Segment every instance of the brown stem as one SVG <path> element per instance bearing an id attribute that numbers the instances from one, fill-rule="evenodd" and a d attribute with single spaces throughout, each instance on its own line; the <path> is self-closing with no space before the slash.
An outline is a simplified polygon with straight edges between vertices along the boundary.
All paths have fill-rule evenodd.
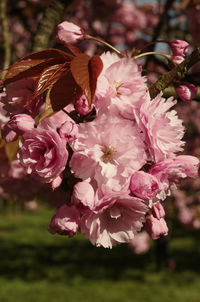
<path id="1" fill-rule="evenodd" d="M 50 5 L 46 10 L 44 14 L 43 18 L 40 23 L 39 26 L 38 30 L 34 38 L 34 40 L 32 50 L 33 52 L 48 48 L 52 38 L 52 35 L 54 31 L 57 24 L 59 24 L 63 12 L 65 7 L 69 5 L 72 1 L 73 0 L 52 0 L 51 4 Z"/>
<path id="2" fill-rule="evenodd" d="M 191 55 L 186 58 L 183 62 L 176 67 L 174 68 L 170 71 L 162 75 L 158 81 L 150 86 L 149 91 L 152 98 L 154 98 L 158 93 L 162 91 L 172 83 L 176 80 L 182 80 L 186 75 L 189 70 L 193 65 L 199 61 L 200 61 L 200 46 L 193 51 Z"/>
<path id="3" fill-rule="evenodd" d="M 6 8 L 7 0 L 0 0 L 0 17 L 2 25 L 3 46 L 4 48 L 4 56 L 3 69 L 7 69 L 9 67 L 11 59 L 11 51 L 9 35 L 8 22 L 7 23 Z M 3 79 L 7 71 L 8 70 L 4 70 L 1 74 L 1 79 Z"/>

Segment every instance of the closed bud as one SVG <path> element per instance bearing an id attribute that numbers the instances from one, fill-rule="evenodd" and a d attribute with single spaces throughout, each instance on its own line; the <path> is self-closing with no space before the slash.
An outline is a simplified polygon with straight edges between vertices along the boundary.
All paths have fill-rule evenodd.
<path id="1" fill-rule="evenodd" d="M 85 37 L 85 32 L 78 26 L 73 23 L 66 21 L 65 21 L 61 23 L 57 26 L 56 39 L 56 40 L 58 43 L 69 44 L 74 44 L 81 40 L 83 40 Z"/>
<path id="2" fill-rule="evenodd" d="M 181 99 L 186 102 L 190 101 L 196 97 L 198 90 L 196 86 L 194 84 L 186 82 L 181 82 L 183 83 L 177 84 L 175 86 L 175 90 L 180 99 Z"/>

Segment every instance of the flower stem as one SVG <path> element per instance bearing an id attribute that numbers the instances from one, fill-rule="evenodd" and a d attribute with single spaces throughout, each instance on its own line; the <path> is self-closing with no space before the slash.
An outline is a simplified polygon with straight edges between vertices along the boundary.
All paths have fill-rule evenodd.
<path id="1" fill-rule="evenodd" d="M 91 40 L 93 40 L 102 44 L 108 47 L 118 54 L 120 57 L 124 57 L 124 54 L 123 54 L 117 49 L 113 46 L 100 38 L 95 37 L 88 35 L 86 35 L 86 39 Z"/>
<path id="2" fill-rule="evenodd" d="M 166 54 L 159 52 L 145 52 L 147 53 L 142 53 L 138 55 L 134 56 L 134 59 L 137 59 L 144 56 L 151 55 L 159 55 L 164 57 L 168 59 L 166 60 L 170 60 L 170 56 Z"/>

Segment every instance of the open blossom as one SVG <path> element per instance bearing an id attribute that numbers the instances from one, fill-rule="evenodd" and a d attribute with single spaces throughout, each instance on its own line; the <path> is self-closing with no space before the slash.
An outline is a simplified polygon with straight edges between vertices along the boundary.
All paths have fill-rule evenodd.
<path id="1" fill-rule="evenodd" d="M 34 174 L 40 177 L 43 182 L 52 182 L 55 178 L 59 176 L 61 172 L 65 169 L 68 157 L 68 153 L 66 149 L 65 145 L 55 130 L 51 129 L 48 130 L 44 129 L 32 129 L 24 134 L 21 141 L 20 146 L 19 155 L 19 159 L 21 163 L 25 168 L 28 174 Z"/>
<path id="2" fill-rule="evenodd" d="M 97 100 L 95 106 L 100 110 L 106 112 L 113 110 L 118 111 L 119 115 L 127 117 L 133 117 L 133 109 L 139 106 L 143 103 L 143 99 L 147 91 L 146 78 L 141 75 L 141 69 L 137 63 L 131 58 L 123 58 L 111 64 L 108 68 L 103 70 L 98 80 L 97 85 L 97 92 L 96 90 Z"/>
<path id="3" fill-rule="evenodd" d="M 198 176 L 199 163 L 199 159 L 197 157 L 186 155 L 180 155 L 173 158 L 164 160 L 157 163 L 152 166 L 149 172 L 149 173 L 153 175 L 158 179 L 163 190 L 167 190 L 172 183 L 177 182 L 177 180 L 181 178 L 192 177 L 194 178 Z"/>
<path id="4" fill-rule="evenodd" d="M 66 205 L 64 205 L 57 209 L 50 222 L 48 228 L 49 232 L 53 234 L 57 233 L 61 235 L 67 235 L 71 237 L 75 235 L 78 231 L 78 229 L 80 221 L 80 216 L 79 212 L 76 208 L 75 206 L 69 206 L 65 204 Z"/>
<path id="5" fill-rule="evenodd" d="M 185 143 L 181 140 L 184 134 L 184 128 L 182 124 L 182 120 L 179 119 L 175 110 L 168 110 L 177 103 L 171 98 L 165 100 L 160 94 L 151 101 L 147 95 L 145 102 L 141 105 L 140 111 L 136 112 L 136 119 L 141 129 L 144 133 L 149 152 L 153 161 L 158 162 L 163 160 L 167 158 L 174 157 L 176 152 L 184 150 L 181 148 Z"/>
<path id="6" fill-rule="evenodd" d="M 80 124 L 79 129 L 78 139 L 72 143 L 72 148 L 74 152 L 70 162 L 70 166 L 75 176 L 84 180 L 90 178 L 96 182 L 98 186 L 105 184 L 115 190 L 121 190 L 124 185 L 128 186 L 131 176 L 135 171 L 140 169 L 146 162 L 145 146 L 140 136 L 137 126 L 131 121 L 111 116 L 108 119 L 108 115 L 103 115 L 100 117 L 95 119 L 93 122 Z"/>
<path id="7" fill-rule="evenodd" d="M 115 192 L 111 190 L 105 186 L 103 186 L 97 190 L 95 197 L 95 205 L 93 211 L 89 210 L 83 215 L 81 222 L 81 231 L 94 245 L 98 246 L 102 246 L 106 248 L 111 248 L 117 244 L 125 242 L 128 242 L 133 239 L 135 234 L 140 231 L 143 224 L 145 218 L 145 214 L 148 209 L 147 205 L 141 199 L 130 196 L 128 191 Z"/>
<path id="8" fill-rule="evenodd" d="M 66 21 L 64 21 L 57 26 L 56 41 L 60 43 L 66 43 L 73 44 L 78 42 L 79 41 L 84 39 L 85 37 L 85 32 L 80 27 L 73 23 Z"/>

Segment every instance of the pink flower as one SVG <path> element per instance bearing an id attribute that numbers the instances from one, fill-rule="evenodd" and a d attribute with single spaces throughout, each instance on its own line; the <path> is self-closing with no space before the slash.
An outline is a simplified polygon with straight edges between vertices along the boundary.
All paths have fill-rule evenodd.
<path id="1" fill-rule="evenodd" d="M 95 246 L 102 246 L 106 248 L 112 248 L 114 245 L 125 242 L 128 242 L 133 239 L 135 234 L 141 229 L 145 214 L 148 209 L 147 205 L 139 198 L 131 197 L 128 191 L 115 192 L 111 190 L 105 186 L 103 186 L 97 190 L 95 197 L 95 205 L 92 211 L 88 210 L 83 216 L 81 222 L 81 231 L 87 239 L 88 238 Z"/>
<path id="2" fill-rule="evenodd" d="M 159 219 L 155 218 L 152 214 L 146 216 L 146 221 L 145 228 L 146 230 L 152 238 L 153 239 L 157 239 L 161 236 L 166 236 L 168 233 L 168 228 L 165 220 L 164 219 L 164 218 Z"/>
<path id="3" fill-rule="evenodd" d="M 138 128 L 131 121 L 114 117 L 113 116 L 101 115 L 100 117 L 95 119 L 93 122 L 80 124 L 79 129 L 79 134 L 77 140 L 72 143 L 72 148 L 74 152 L 70 162 L 70 166 L 75 176 L 84 180 L 90 178 L 96 182 L 98 186 L 105 184 L 115 190 L 121 190 L 124 185 L 128 187 L 131 175 L 137 170 L 139 170 L 146 162 L 146 158 L 145 147 L 138 131 Z"/>
<path id="4" fill-rule="evenodd" d="M 94 190 L 92 186 L 86 181 L 81 181 L 83 182 L 78 182 L 78 183 L 74 185 L 73 190 L 72 198 L 72 202 L 81 209 L 83 209 L 90 208 L 88 209 L 92 210 L 94 206 Z"/>
<path id="5" fill-rule="evenodd" d="M 147 94 L 146 99 L 142 105 L 140 109 L 136 113 L 136 119 L 140 127 L 143 132 L 145 137 L 145 141 L 147 144 L 149 152 L 153 161 L 158 162 L 170 157 L 174 157 L 175 153 L 183 150 L 182 147 L 185 143 L 181 140 L 184 134 L 184 128 L 182 124 L 182 120 L 179 119 L 175 110 L 168 110 L 177 103 L 171 98 L 165 100 L 160 94 L 151 101 Z"/>
<path id="6" fill-rule="evenodd" d="M 178 96 L 184 101 L 190 101 L 196 97 L 198 90 L 196 86 L 194 84 L 186 82 L 181 82 L 183 83 L 177 84 L 175 86 L 175 90 Z"/>
<path id="7" fill-rule="evenodd" d="M 52 182 L 65 168 L 67 161 L 68 157 L 68 153 L 65 146 L 56 131 L 52 129 L 47 130 L 45 129 L 33 129 L 23 134 L 22 140 L 20 144 L 19 157 L 21 163 L 25 168 L 28 174 L 35 174 L 40 177 L 43 182 Z"/>
<path id="8" fill-rule="evenodd" d="M 150 248 L 150 238 L 148 234 L 144 231 L 141 232 L 136 234 L 133 239 L 129 242 L 130 247 L 132 248 L 134 253 L 137 254 L 143 254 L 147 252 Z"/>
<path id="9" fill-rule="evenodd" d="M 92 109 L 93 108 L 89 109 L 88 105 L 88 101 L 85 95 L 82 95 L 79 99 L 75 101 L 75 105 L 74 106 L 77 112 L 83 115 L 87 115 Z"/>
<path id="10" fill-rule="evenodd" d="M 63 178 L 63 175 L 61 174 L 59 175 L 51 182 L 51 186 L 52 190 L 54 190 L 60 186 L 62 182 Z"/>
<path id="11" fill-rule="evenodd" d="M 78 229 L 80 221 L 80 215 L 77 209 L 73 206 L 64 205 L 57 209 L 50 222 L 48 229 L 51 234 L 53 234 L 57 233 L 61 235 L 67 235 L 71 237 L 75 235 L 78 231 Z"/>
<path id="12" fill-rule="evenodd" d="M 56 39 L 56 41 L 59 43 L 63 43 L 72 44 L 76 43 L 81 40 L 85 39 L 85 32 L 78 26 L 73 23 L 66 21 L 65 21 L 61 23 L 57 26 Z"/>
<path id="13" fill-rule="evenodd" d="M 137 8 L 134 3 L 130 2 L 125 2 L 120 5 L 118 10 L 113 14 L 113 21 L 122 23 L 125 27 L 132 30 L 140 28 L 145 28 L 147 21 L 146 15 L 142 12 L 142 10 L 137 9 Z"/>
<path id="14" fill-rule="evenodd" d="M 79 129 L 77 124 L 71 119 L 69 120 L 68 120 L 63 124 L 62 125 L 59 130 L 59 134 L 62 139 L 66 142 L 72 142 L 77 138 L 78 134 L 78 129 Z"/>
<path id="15" fill-rule="evenodd" d="M 160 219 L 165 217 L 165 211 L 162 205 L 158 200 L 157 202 L 153 204 L 152 208 L 153 214 L 155 218 Z"/>
<path id="16" fill-rule="evenodd" d="M 21 135 L 25 132 L 33 129 L 35 125 L 35 121 L 30 115 L 24 114 L 18 114 L 13 116 L 12 116 L 9 122 L 8 123 L 10 127 L 11 128 L 16 131 L 19 135 Z"/>
<path id="17" fill-rule="evenodd" d="M 25 113 L 29 114 L 34 117 L 38 115 L 40 106 L 42 105 L 43 99 L 41 96 L 34 98 L 34 92 L 35 86 L 36 84 L 34 80 L 30 78 L 26 78 L 28 79 L 23 79 L 7 84 L 4 89 L 5 93 L 5 96 L 1 97 L 1 100 L 4 104 L 4 109 L 11 115 L 13 115 L 21 113 Z"/>
<path id="18" fill-rule="evenodd" d="M 135 61 L 131 58 L 122 58 L 109 66 L 105 71 L 103 70 L 98 80 L 97 85 L 97 100 L 94 106 L 101 112 L 110 112 L 114 110 L 118 115 L 131 118 L 133 119 L 133 109 L 140 106 L 143 102 L 143 99 L 147 91 L 146 78 L 141 76 L 141 69 Z"/>
<path id="19" fill-rule="evenodd" d="M 2 126 L 2 137 L 7 141 L 5 142 L 10 142 L 15 140 L 17 139 L 19 135 L 21 135 L 25 132 L 30 130 L 34 128 L 35 124 L 35 123 L 34 119 L 30 116 L 26 114 L 19 114 L 12 116 L 9 122 Z"/>
<path id="20" fill-rule="evenodd" d="M 133 173 L 133 174 L 130 181 L 130 189 L 132 193 L 139 197 L 143 199 L 151 199 L 155 197 L 159 190 L 159 184 L 157 178 L 152 175 L 142 171 L 137 171 Z"/>
<path id="21" fill-rule="evenodd" d="M 189 45 L 189 43 L 183 40 L 173 40 L 168 42 L 171 48 L 172 52 L 174 56 L 180 56 L 184 57 L 187 52 Z"/>
<path id="22" fill-rule="evenodd" d="M 17 131 L 12 130 L 9 126 L 8 124 L 4 124 L 6 125 L 2 125 L 1 130 L 1 135 L 2 137 L 7 143 L 12 142 L 16 140 L 17 140 L 18 136 L 19 135 L 15 132 Z"/>
<path id="23" fill-rule="evenodd" d="M 180 178 L 192 177 L 194 178 L 198 176 L 199 163 L 199 159 L 193 156 L 185 155 L 181 155 L 170 159 L 168 159 L 155 164 L 152 166 L 149 172 L 150 173 L 156 177 L 162 185 L 163 190 L 167 190 L 168 189 L 170 184 L 176 182 Z"/>
<path id="24" fill-rule="evenodd" d="M 56 131 L 60 129 L 62 125 L 66 122 L 74 122 L 68 115 L 68 114 L 62 111 L 60 111 L 56 113 L 49 117 L 44 119 L 39 123 L 38 128 L 49 129 L 55 129 Z M 68 112 L 67 107 L 63 108 Z"/>

